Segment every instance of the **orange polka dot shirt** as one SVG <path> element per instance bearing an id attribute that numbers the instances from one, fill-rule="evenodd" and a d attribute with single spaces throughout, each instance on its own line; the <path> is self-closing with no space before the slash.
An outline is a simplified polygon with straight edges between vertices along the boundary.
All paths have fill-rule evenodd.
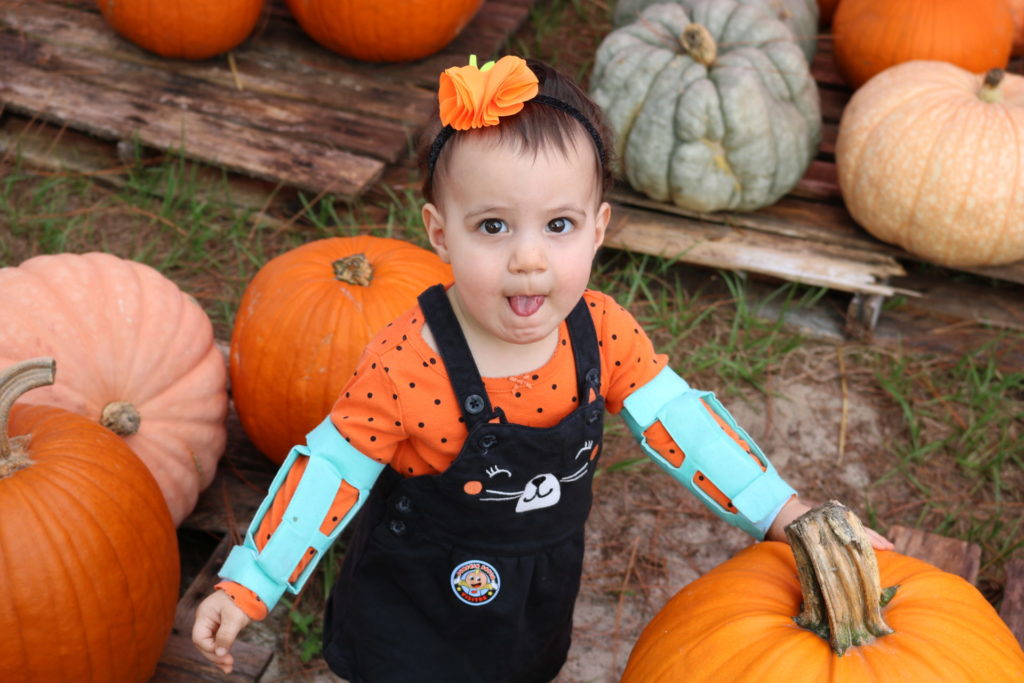
<path id="1" fill-rule="evenodd" d="M 387 465 L 406 477 L 443 472 L 458 456 L 467 433 L 441 356 L 421 338 L 424 317 L 418 305 L 387 326 L 367 347 L 355 371 L 329 415 L 335 427 L 358 451 Z M 601 353 L 601 389 L 608 411 L 617 415 L 628 395 L 649 381 L 666 366 L 668 356 L 656 353 L 650 340 L 632 315 L 607 295 L 588 289 L 583 296 L 593 319 Z M 561 323 L 555 353 L 543 366 L 523 375 L 483 378 L 492 406 L 502 408 L 509 422 L 536 427 L 554 426 L 578 406 L 576 371 L 566 323 Z M 304 459 L 298 460 L 260 524 L 255 541 L 261 550 L 278 524 L 305 468 Z M 229 580 L 216 586 L 225 590 L 251 618 L 262 619 L 268 611 L 253 592 Z M 646 434 L 651 446 L 676 466 L 682 461 L 682 453 L 658 422 Z M 356 490 L 344 483 L 320 529 L 326 535 L 357 499 Z M 304 556 L 295 569 L 292 580 L 299 575 L 310 559 Z"/>

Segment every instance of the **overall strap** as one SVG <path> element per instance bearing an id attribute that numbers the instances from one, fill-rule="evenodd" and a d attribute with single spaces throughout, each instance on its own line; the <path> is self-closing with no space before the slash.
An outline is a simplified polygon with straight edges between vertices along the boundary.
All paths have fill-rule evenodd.
<path id="1" fill-rule="evenodd" d="M 449 301 L 443 285 L 434 285 L 419 295 L 418 301 L 438 347 L 438 351 L 447 370 L 451 384 L 467 427 L 470 431 L 479 422 L 485 422 L 491 419 L 493 413 L 485 387 L 462 330 Z"/>
<path id="2" fill-rule="evenodd" d="M 593 389 L 595 397 L 600 395 L 601 371 L 600 353 L 597 342 L 597 334 L 585 299 L 581 298 L 568 317 L 567 322 L 568 331 L 574 354 L 579 395 L 581 405 L 589 401 L 590 389 Z"/>

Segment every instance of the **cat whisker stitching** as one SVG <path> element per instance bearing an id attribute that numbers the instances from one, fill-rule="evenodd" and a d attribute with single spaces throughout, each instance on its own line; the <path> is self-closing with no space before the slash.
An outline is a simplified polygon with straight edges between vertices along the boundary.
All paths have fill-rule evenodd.
<path id="1" fill-rule="evenodd" d="M 581 468 L 572 474 L 560 479 L 559 481 L 564 482 L 570 482 L 575 481 L 583 477 L 587 473 L 588 464 L 584 464 Z"/>
<path id="2" fill-rule="evenodd" d="M 491 494 L 498 497 L 488 497 L 480 498 L 481 501 L 499 501 L 515 499 L 521 497 L 524 491 L 511 492 L 487 489 L 485 489 L 485 493 Z"/>

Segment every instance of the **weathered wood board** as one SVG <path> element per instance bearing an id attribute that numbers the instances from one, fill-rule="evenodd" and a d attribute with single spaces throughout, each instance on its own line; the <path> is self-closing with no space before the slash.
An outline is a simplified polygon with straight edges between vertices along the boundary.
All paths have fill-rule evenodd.
<path id="1" fill-rule="evenodd" d="M 64 2 L 1 0 L 0 13 L 0 105 L 3 109 L 116 141 L 131 141 L 160 150 L 180 150 L 185 156 L 277 184 L 350 199 L 360 196 L 379 180 L 387 165 L 401 161 L 434 112 L 436 75 L 445 67 L 465 61 L 469 53 L 492 56 L 525 18 L 533 0 L 488 0 L 460 36 L 437 55 L 407 64 L 372 65 L 342 58 L 318 46 L 295 24 L 280 0 L 270 3 L 263 21 L 251 37 L 230 54 L 199 61 L 165 59 L 144 51 L 116 35 L 97 12 L 94 3 L 83 0 Z"/>
<path id="2" fill-rule="evenodd" d="M 980 566 L 981 549 L 977 544 L 899 525 L 895 525 L 889 528 L 887 535 L 894 545 L 897 552 L 923 560 L 947 572 L 959 575 L 972 584 L 976 583 Z"/>
<path id="3" fill-rule="evenodd" d="M 1005 567 L 1006 577 L 1004 592 L 1000 609 L 1000 615 L 1017 638 L 1018 642 L 1024 647 L 1024 560 L 1019 559 L 1008 562 Z"/>

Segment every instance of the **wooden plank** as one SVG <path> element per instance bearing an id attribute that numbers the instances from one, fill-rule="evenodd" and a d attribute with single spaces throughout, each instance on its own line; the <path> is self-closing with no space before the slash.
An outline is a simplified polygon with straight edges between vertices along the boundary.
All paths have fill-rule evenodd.
<path id="1" fill-rule="evenodd" d="M 714 225 L 692 219 L 616 205 L 604 244 L 608 246 L 711 267 L 749 271 L 787 280 L 852 292 L 859 292 L 889 296 L 899 292 L 913 296 L 914 292 L 883 284 L 891 276 L 903 274 L 902 266 L 887 257 L 842 246 L 782 239 L 773 235 L 726 225 Z"/>
<path id="2" fill-rule="evenodd" d="M 0 101 L 12 110 L 38 115 L 46 120 L 82 129 L 101 137 L 116 140 L 138 140 L 141 144 L 164 149 L 181 149 L 186 156 L 272 181 L 286 179 L 292 185 L 315 192 L 326 192 L 347 197 L 357 197 L 378 179 L 384 168 L 384 162 L 307 141 L 269 136 L 258 130 L 228 121 L 215 120 L 201 114 L 164 105 L 120 92 L 90 88 L 75 77 L 51 73 L 19 63 L 8 62 L 4 67 L 5 78 L 0 84 Z"/>
<path id="3" fill-rule="evenodd" d="M 73 74 L 82 88 L 116 92 L 134 100 L 145 100 L 169 107 L 200 114 L 214 121 L 229 121 L 262 131 L 267 135 L 319 142 L 329 147 L 344 149 L 391 162 L 399 160 L 407 151 L 407 125 L 321 106 L 314 103 L 263 93 L 226 88 L 203 80 L 185 78 L 173 72 L 112 58 L 93 52 L 60 50 L 51 43 L 22 44 L 12 51 L 9 44 L 0 44 L 0 58 L 8 62 L 21 61 L 30 66 L 38 65 L 49 74 Z"/>
<path id="4" fill-rule="evenodd" d="M 154 675 L 149 683 L 194 683 L 198 681 L 249 683 L 259 680 L 273 657 L 273 651 L 268 648 L 238 640 L 232 645 L 231 652 L 234 658 L 234 666 L 231 674 L 224 674 L 198 652 L 189 635 L 172 634 L 168 639 Z"/>
<path id="5" fill-rule="evenodd" d="M 977 544 L 899 525 L 895 525 L 889 528 L 887 535 L 894 545 L 896 551 L 925 561 L 943 570 L 960 576 L 972 584 L 976 583 L 980 565 L 981 548 Z"/>
<path id="6" fill-rule="evenodd" d="M 1024 647 L 1024 560 L 1010 560 L 1005 566 L 1006 578 L 1003 596 L 999 614 L 1017 638 L 1018 642 Z"/>
<path id="7" fill-rule="evenodd" d="M 322 70 L 304 66 L 305 56 L 323 51 L 304 34 L 291 43 L 279 45 L 273 50 L 261 50 L 256 35 L 231 52 L 237 68 L 231 68 L 226 55 L 198 61 L 166 59 L 138 47 L 114 33 L 97 12 L 94 3 L 70 7 L 62 3 L 39 2 L 17 3 L 0 4 L 0 26 L 18 35 L 20 43 L 46 43 L 63 52 L 94 54 L 140 67 L 146 67 L 219 86 L 228 91 L 237 91 L 239 85 L 246 91 L 296 99 L 344 111 L 367 114 L 395 121 L 421 123 L 434 110 L 434 94 L 412 88 L 406 83 L 388 83 L 360 69 L 358 64 L 339 59 Z"/>
<path id="8" fill-rule="evenodd" d="M 212 592 L 214 585 L 220 581 L 217 573 L 228 555 L 234 543 L 230 534 L 225 534 L 198 574 L 178 602 L 173 629 L 158 663 L 157 670 L 150 683 L 186 683 L 192 681 L 229 681 L 246 682 L 258 680 L 265 670 L 274 654 L 272 649 L 237 639 L 232 648 L 234 666 L 231 675 L 225 675 L 202 656 L 190 640 L 196 609 L 201 601 Z"/>

